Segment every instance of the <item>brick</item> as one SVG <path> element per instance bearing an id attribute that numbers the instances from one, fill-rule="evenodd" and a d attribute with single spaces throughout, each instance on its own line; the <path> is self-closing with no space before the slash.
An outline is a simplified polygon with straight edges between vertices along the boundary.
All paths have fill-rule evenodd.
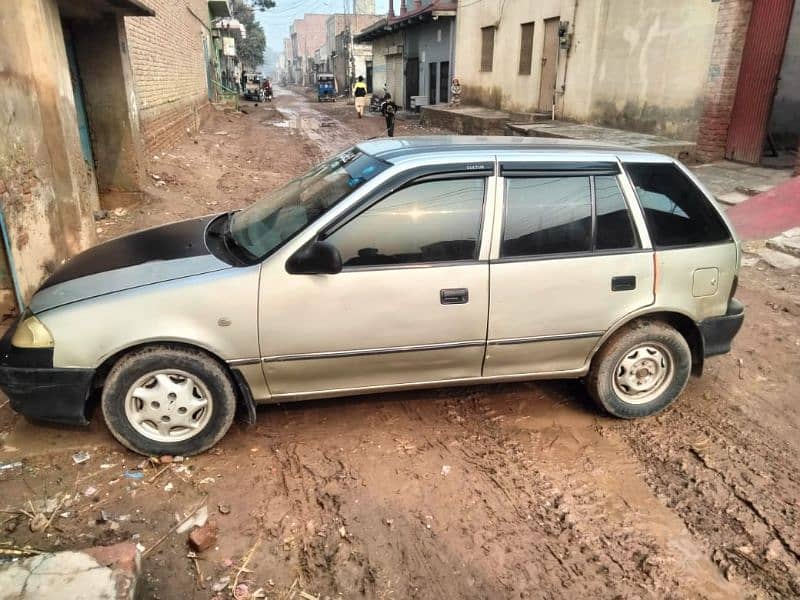
<path id="1" fill-rule="evenodd" d="M 753 0 L 722 0 L 718 11 L 708 79 L 704 96 L 704 107 L 698 128 L 697 149 L 697 156 L 701 161 L 718 160 L 724 157 L 728 130 L 732 113 L 742 56 Z"/>
<path id="2" fill-rule="evenodd" d="M 203 526 L 194 529 L 189 535 L 189 543 L 193 550 L 198 552 L 202 552 L 213 546 L 217 542 L 218 527 L 215 523 L 210 521 Z"/>
<path id="3" fill-rule="evenodd" d="M 170 147 L 184 135 L 186 129 L 195 130 L 199 127 L 200 117 L 208 107 L 208 93 L 203 38 L 208 38 L 208 48 L 212 48 L 211 36 L 203 23 L 208 24 L 208 8 L 205 0 L 146 0 L 146 4 L 155 11 L 156 17 L 125 17 L 125 28 L 139 111 L 139 118 L 147 152 L 157 152 Z"/>

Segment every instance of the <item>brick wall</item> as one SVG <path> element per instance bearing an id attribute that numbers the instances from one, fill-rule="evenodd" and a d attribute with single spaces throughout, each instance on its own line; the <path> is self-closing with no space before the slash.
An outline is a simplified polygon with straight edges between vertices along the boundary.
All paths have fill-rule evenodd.
<path id="1" fill-rule="evenodd" d="M 156 17 L 125 17 L 125 25 L 139 112 L 139 119 L 145 145 L 149 152 L 157 152 L 173 146 L 186 133 L 186 129 L 194 130 L 198 129 L 201 114 L 208 105 L 208 94 L 203 43 L 203 35 L 208 36 L 211 49 L 210 35 L 206 27 L 209 22 L 208 8 L 206 0 L 146 0 L 146 4 L 155 11 Z"/>
<path id="2" fill-rule="evenodd" d="M 721 0 L 719 9 L 704 101 L 704 107 L 698 130 L 697 147 L 697 157 L 702 161 L 712 161 L 724 158 L 729 126 L 732 113 L 742 56 L 751 13 L 753 0 Z"/>

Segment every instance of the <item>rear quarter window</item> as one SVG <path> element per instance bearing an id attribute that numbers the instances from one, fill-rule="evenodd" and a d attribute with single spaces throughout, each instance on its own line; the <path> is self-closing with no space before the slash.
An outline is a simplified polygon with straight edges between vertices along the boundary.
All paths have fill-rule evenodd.
<path id="1" fill-rule="evenodd" d="M 632 163 L 625 165 L 635 188 L 644 213 L 650 235 L 656 247 L 668 247 L 717 243 L 730 240 L 731 236 L 723 220 L 702 192 L 676 165 L 669 163 Z"/>

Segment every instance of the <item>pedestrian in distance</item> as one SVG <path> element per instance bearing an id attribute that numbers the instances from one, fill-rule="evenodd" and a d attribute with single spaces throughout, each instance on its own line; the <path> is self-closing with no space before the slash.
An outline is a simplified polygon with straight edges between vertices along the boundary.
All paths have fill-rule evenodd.
<path id="1" fill-rule="evenodd" d="M 358 76 L 357 82 L 355 84 L 353 90 L 356 111 L 359 119 L 363 117 L 364 108 L 367 102 L 367 95 L 368 91 L 363 76 Z"/>
<path id="2" fill-rule="evenodd" d="M 451 93 L 451 100 L 450 105 L 454 107 L 460 106 L 461 102 L 461 97 L 462 89 L 459 81 L 457 77 L 452 78 L 452 84 L 450 89 Z"/>
<path id="3" fill-rule="evenodd" d="M 390 93 L 387 92 L 381 105 L 381 114 L 384 116 L 386 124 L 386 130 L 389 137 L 394 137 L 395 117 L 398 107 L 393 101 Z"/>

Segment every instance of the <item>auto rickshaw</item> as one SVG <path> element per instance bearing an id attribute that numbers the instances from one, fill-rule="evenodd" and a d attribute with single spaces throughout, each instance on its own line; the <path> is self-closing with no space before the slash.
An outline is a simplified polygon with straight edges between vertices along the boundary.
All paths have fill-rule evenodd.
<path id="1" fill-rule="evenodd" d="M 336 84 L 334 74 L 320 74 L 317 76 L 318 96 L 318 102 L 327 101 L 336 101 Z"/>
<path id="2" fill-rule="evenodd" d="M 245 83 L 243 91 L 243 94 L 246 100 L 256 101 L 261 102 L 265 102 L 265 93 L 262 87 L 263 75 L 259 73 L 245 73 Z"/>

